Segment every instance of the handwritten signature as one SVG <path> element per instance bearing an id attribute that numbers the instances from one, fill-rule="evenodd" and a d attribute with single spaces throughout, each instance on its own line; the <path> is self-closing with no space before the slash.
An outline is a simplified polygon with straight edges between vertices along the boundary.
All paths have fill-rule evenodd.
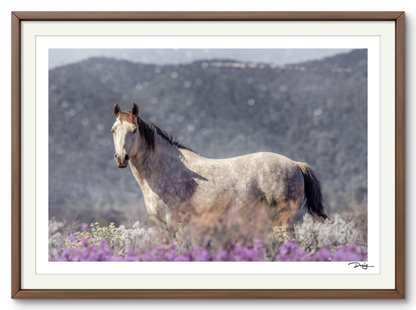
<path id="1" fill-rule="evenodd" d="M 366 270 L 371 267 L 375 267 L 374 266 L 370 266 L 366 263 L 352 262 L 347 265 L 353 265 L 354 268 L 360 267 L 364 270 Z"/>

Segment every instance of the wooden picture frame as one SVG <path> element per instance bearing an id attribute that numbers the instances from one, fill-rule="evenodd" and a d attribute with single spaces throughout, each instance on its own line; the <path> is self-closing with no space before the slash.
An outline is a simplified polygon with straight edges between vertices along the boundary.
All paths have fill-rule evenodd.
<path id="1" fill-rule="evenodd" d="M 45 298 L 184 298 L 300 298 L 364 298 L 404 299 L 405 295 L 405 191 L 405 91 L 404 18 L 404 12 L 11 12 L 12 34 L 12 147 L 12 260 L 11 297 L 16 299 Z M 21 161 L 22 153 L 22 104 L 22 77 L 21 72 L 22 30 L 21 23 L 26 21 L 318 21 L 390 21 L 395 23 L 395 179 L 395 269 L 394 273 L 395 281 L 395 289 L 143 289 L 139 290 L 121 289 L 22 289 L 22 266 L 21 262 L 22 254 L 21 246 L 22 240 L 22 165 Z"/>

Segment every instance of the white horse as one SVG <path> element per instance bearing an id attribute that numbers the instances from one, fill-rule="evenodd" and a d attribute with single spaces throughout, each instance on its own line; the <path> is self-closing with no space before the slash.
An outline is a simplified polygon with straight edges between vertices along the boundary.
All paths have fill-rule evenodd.
<path id="1" fill-rule="evenodd" d="M 322 221 L 327 218 L 322 201 L 320 184 L 310 167 L 305 163 L 300 163 L 278 154 L 262 152 L 226 159 L 210 159 L 202 157 L 173 139 L 171 135 L 154 125 L 143 120 L 138 116 L 139 110 L 135 103 L 129 111 L 121 112 L 117 102 L 113 109 L 116 120 L 112 128 L 115 150 L 115 159 L 118 167 L 124 168 L 129 164 L 134 176 L 142 189 L 148 214 L 167 224 L 169 230 L 175 230 L 179 221 L 215 208 L 225 210 L 234 207 L 240 208 L 249 205 L 261 208 L 268 207 L 270 219 L 274 225 L 293 227 L 293 219 L 299 207 L 304 206 L 315 219 Z"/>

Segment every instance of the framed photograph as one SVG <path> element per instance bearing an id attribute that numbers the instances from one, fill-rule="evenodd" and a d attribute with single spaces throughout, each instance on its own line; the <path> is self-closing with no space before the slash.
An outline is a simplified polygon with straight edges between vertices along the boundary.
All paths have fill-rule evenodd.
<path id="1" fill-rule="evenodd" d="M 12 12 L 12 298 L 404 298 L 404 209 L 404 12 Z"/>

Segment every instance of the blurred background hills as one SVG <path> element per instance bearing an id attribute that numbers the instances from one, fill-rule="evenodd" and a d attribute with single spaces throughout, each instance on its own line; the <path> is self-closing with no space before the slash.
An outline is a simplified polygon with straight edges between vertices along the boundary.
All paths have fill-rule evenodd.
<path id="1" fill-rule="evenodd" d="M 95 57 L 51 69 L 49 73 L 49 207 L 50 217 L 76 219 L 85 222 L 99 221 L 104 223 L 129 224 L 145 217 L 146 213 L 140 188 L 129 169 L 118 169 L 115 163 L 111 127 L 115 120 L 111 109 L 117 101 L 123 110 L 129 109 L 134 101 L 138 105 L 140 117 L 174 134 L 184 144 L 203 156 L 211 158 L 225 158 L 263 151 L 279 153 L 297 161 L 307 162 L 315 172 L 322 185 L 326 207 L 330 215 L 353 201 L 361 202 L 366 199 L 367 185 L 367 50 L 355 50 L 319 60 L 283 65 L 265 62 L 253 62 L 231 59 L 216 59 L 196 60 L 189 63 L 153 64 L 103 57 Z"/>

